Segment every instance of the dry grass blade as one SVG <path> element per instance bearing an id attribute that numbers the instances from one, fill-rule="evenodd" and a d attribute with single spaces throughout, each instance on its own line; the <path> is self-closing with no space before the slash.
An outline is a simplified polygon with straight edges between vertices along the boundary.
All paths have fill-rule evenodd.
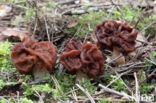
<path id="1" fill-rule="evenodd" d="M 136 103 L 140 103 L 140 97 L 139 88 L 137 76 L 135 71 L 134 75 L 135 79 L 136 91 Z"/>
<path id="2" fill-rule="evenodd" d="M 5 100 L 7 102 L 5 103 L 10 103 L 8 100 L 3 97 L 0 96 L 0 100 Z"/>
<path id="3" fill-rule="evenodd" d="M 88 91 L 83 88 L 83 87 L 78 84 L 75 85 L 82 90 L 87 96 L 90 100 L 92 102 L 90 103 L 95 103 L 94 99 L 92 98 Z"/>
<path id="4" fill-rule="evenodd" d="M 75 91 L 72 91 L 73 98 L 76 100 L 74 101 L 78 101 L 77 96 Z M 74 86 L 72 90 L 76 89 L 74 88 Z"/>
<path id="5" fill-rule="evenodd" d="M 47 36 L 48 37 L 48 41 L 50 41 L 50 37 L 48 29 L 46 17 L 44 17 L 45 24 Z"/>
<path id="6" fill-rule="evenodd" d="M 39 101 L 40 103 L 44 103 L 44 101 L 41 95 L 35 90 L 35 92 L 38 96 L 39 97 Z"/>
<path id="7" fill-rule="evenodd" d="M 99 84 L 99 88 L 100 86 L 103 90 L 104 88 L 104 91 L 115 94 L 119 96 L 121 96 L 129 99 L 130 100 L 134 100 L 136 99 L 132 96 L 125 94 L 126 93 L 116 91 L 112 89 L 106 87 L 101 84 Z"/>
<path id="8" fill-rule="evenodd" d="M 58 90 L 62 93 L 61 87 L 60 86 L 56 78 L 54 77 L 56 76 L 52 76 L 52 80 L 53 80 L 57 89 Z"/>

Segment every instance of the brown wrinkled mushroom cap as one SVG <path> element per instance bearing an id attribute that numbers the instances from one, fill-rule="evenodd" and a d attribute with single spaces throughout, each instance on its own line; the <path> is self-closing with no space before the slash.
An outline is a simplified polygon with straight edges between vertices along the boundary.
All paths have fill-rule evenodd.
<path id="1" fill-rule="evenodd" d="M 48 72 L 51 73 L 53 72 L 53 69 L 56 63 L 57 57 L 57 49 L 55 45 L 53 43 L 49 42 L 38 42 L 33 39 L 29 38 L 31 37 L 25 37 L 22 42 L 15 45 L 12 52 L 11 56 L 14 64 L 18 71 L 22 74 L 29 74 L 33 75 L 32 73 L 33 69 L 38 69 L 42 71 L 43 70 L 47 69 Z"/>
<path id="2" fill-rule="evenodd" d="M 104 59 L 102 55 L 96 45 L 89 43 L 85 43 L 87 44 L 82 45 L 82 47 L 75 42 L 72 41 L 67 44 L 65 53 L 61 55 L 60 59 L 60 63 L 63 65 L 68 72 L 74 74 L 79 70 L 83 72 L 88 75 L 88 76 L 93 78 L 95 79 L 104 72 Z"/>
<path id="3" fill-rule="evenodd" d="M 104 70 L 104 59 L 101 53 L 97 47 L 96 45 L 90 43 L 86 43 L 86 44 L 82 46 L 81 52 L 81 56 L 79 57 L 81 57 L 81 61 L 82 61 L 84 68 L 83 66 L 82 71 L 88 75 L 89 76 L 95 79 L 100 75 L 103 74 Z"/>
<path id="4" fill-rule="evenodd" d="M 65 51 L 65 53 L 60 56 L 60 62 L 65 68 L 69 73 L 74 74 L 75 74 L 77 69 L 78 71 L 82 66 L 81 59 L 80 61 L 80 56 L 81 50 L 80 52 L 81 45 L 80 45 L 73 41 L 70 41 L 67 45 Z"/>
<path id="5" fill-rule="evenodd" d="M 67 52 L 61 55 L 60 59 L 60 63 L 66 68 L 69 73 L 75 74 L 77 69 L 78 71 L 82 66 L 82 64 L 80 58 L 80 53 L 82 53 L 78 50 L 73 50 L 68 52 Z"/>
<path id="6" fill-rule="evenodd" d="M 102 49 L 113 49 L 113 47 L 115 47 L 120 51 L 124 53 L 127 52 L 132 52 L 134 49 L 135 42 L 137 35 L 138 31 L 127 24 L 129 23 L 125 22 L 109 21 L 105 20 L 107 21 L 105 21 L 97 26 L 95 33 L 96 37 L 97 37 L 98 41 L 97 45 Z"/>

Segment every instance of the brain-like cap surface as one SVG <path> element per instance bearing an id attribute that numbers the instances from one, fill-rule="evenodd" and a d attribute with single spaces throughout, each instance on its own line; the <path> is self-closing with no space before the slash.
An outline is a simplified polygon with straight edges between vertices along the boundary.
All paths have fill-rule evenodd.
<path id="1" fill-rule="evenodd" d="M 100 75 L 103 74 L 104 70 L 104 59 L 101 53 L 97 47 L 96 45 L 90 43 L 86 43 L 86 44 L 82 46 L 81 52 L 81 56 L 79 57 L 81 57 L 81 61 L 82 61 L 84 68 L 83 66 L 82 71 L 88 75 L 89 76 L 95 79 Z"/>
<path id="2" fill-rule="evenodd" d="M 113 47 L 117 47 L 118 50 L 125 53 L 126 52 L 132 52 L 134 49 L 135 42 L 137 35 L 138 31 L 127 24 L 129 23 L 125 22 L 109 21 L 105 20 L 107 21 L 105 21 L 97 26 L 95 33 L 96 37 L 97 37 L 98 41 L 97 45 L 102 49 L 112 49 Z"/>
<path id="3" fill-rule="evenodd" d="M 65 51 L 67 52 L 73 50 L 80 50 L 82 45 L 77 43 L 74 41 L 70 41 L 66 46 Z"/>
<path id="4" fill-rule="evenodd" d="M 61 55 L 60 60 L 61 63 L 69 73 L 75 74 L 78 71 L 76 70 L 80 70 L 89 76 L 95 79 L 104 72 L 104 59 L 101 53 L 97 47 L 96 45 L 89 43 L 87 43 L 83 45 L 82 46 L 77 43 L 72 41 L 73 42 L 69 42 L 66 47 L 65 53 Z"/>
<path id="5" fill-rule="evenodd" d="M 57 49 L 55 45 L 51 42 L 38 42 L 33 39 L 29 38 L 31 37 L 25 37 L 22 42 L 15 45 L 12 52 L 11 56 L 14 64 L 18 71 L 22 74 L 32 74 L 33 69 L 38 69 L 42 71 L 42 70 L 47 69 L 48 72 L 51 73 L 53 72 L 53 69 L 56 63 L 57 57 Z"/>
<path id="6" fill-rule="evenodd" d="M 68 72 L 73 74 L 77 72 L 75 71 L 81 69 L 82 65 L 80 58 L 80 56 L 81 50 L 80 52 L 81 45 L 80 45 L 73 41 L 70 41 L 67 45 L 65 51 L 65 53 L 60 56 L 60 63 L 66 68 Z"/>

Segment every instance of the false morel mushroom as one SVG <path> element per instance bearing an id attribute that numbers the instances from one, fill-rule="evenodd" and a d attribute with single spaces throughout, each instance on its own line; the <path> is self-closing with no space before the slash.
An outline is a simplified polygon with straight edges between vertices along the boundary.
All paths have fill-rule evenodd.
<path id="1" fill-rule="evenodd" d="M 96 45 L 89 43 L 87 43 L 81 46 L 81 45 L 75 42 L 72 41 L 68 43 L 65 50 L 65 53 L 61 55 L 60 59 L 60 63 L 64 66 L 67 71 L 68 72 L 72 74 L 76 74 L 76 81 L 86 80 L 87 76 L 91 77 L 95 79 L 104 72 L 104 60 L 102 55 Z"/>
<path id="2" fill-rule="evenodd" d="M 103 49 L 113 49 L 113 47 L 115 47 L 120 51 L 124 53 L 132 52 L 134 50 L 135 42 L 137 35 L 137 30 L 133 28 L 126 22 L 112 21 L 106 21 L 108 20 L 105 21 L 97 26 L 95 33 L 96 37 L 97 37 L 98 43 L 97 43 L 100 48 Z"/>
<path id="3" fill-rule="evenodd" d="M 100 51 L 97 47 L 96 45 L 89 43 L 87 43 L 83 45 L 81 50 L 81 54 L 80 58 L 81 56 L 81 61 L 82 61 L 84 68 L 83 66 L 82 71 L 88 75 L 89 76 L 95 79 L 100 75 L 103 74 L 104 70 L 104 59 Z"/>
<path id="4" fill-rule="evenodd" d="M 113 51 L 113 57 L 116 58 L 123 54 L 127 54 L 134 51 L 136 38 L 137 37 L 137 33 L 138 33 L 136 29 L 132 28 L 127 22 L 115 21 L 109 21 L 105 20 L 103 23 L 99 24 L 96 28 L 95 33 L 97 40 L 98 40 L 97 45 L 101 50 L 108 49 Z M 125 59 L 124 57 L 120 57 L 116 63 L 118 65 L 125 64 Z"/>
<path id="5" fill-rule="evenodd" d="M 29 38 L 31 37 L 27 37 L 23 39 L 21 43 L 16 44 L 13 49 L 11 56 L 14 64 L 18 71 L 22 74 L 29 74 L 35 76 L 36 76 L 36 72 L 41 73 L 41 75 L 43 71 L 46 71 L 50 73 L 50 74 L 53 73 L 55 64 L 56 64 L 57 56 L 57 49 L 55 45 L 51 42 L 37 42 L 36 40 Z"/>

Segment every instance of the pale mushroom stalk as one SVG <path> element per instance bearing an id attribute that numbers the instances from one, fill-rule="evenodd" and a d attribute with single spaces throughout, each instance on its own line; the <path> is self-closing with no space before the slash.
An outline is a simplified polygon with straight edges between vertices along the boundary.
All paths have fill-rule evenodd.
<path id="1" fill-rule="evenodd" d="M 42 70 L 37 69 L 33 69 L 32 73 L 33 71 L 33 76 L 35 81 L 41 81 L 47 78 L 48 77 L 50 77 L 50 75 L 48 71 L 46 69 L 41 71 Z"/>
<path id="2" fill-rule="evenodd" d="M 79 83 L 82 82 L 84 82 L 89 79 L 88 78 L 87 74 L 83 73 L 81 70 L 77 70 L 76 75 L 76 80 L 75 81 Z"/>
<path id="3" fill-rule="evenodd" d="M 123 55 L 122 52 L 117 49 L 116 47 L 113 47 L 113 52 L 112 53 L 113 58 L 115 59 L 115 58 L 118 58 L 115 62 L 115 64 L 117 64 L 117 65 L 122 65 L 125 64 L 125 57 L 123 56 L 122 57 L 119 57 L 119 56 Z M 119 58 L 118 57 L 119 57 Z"/>

